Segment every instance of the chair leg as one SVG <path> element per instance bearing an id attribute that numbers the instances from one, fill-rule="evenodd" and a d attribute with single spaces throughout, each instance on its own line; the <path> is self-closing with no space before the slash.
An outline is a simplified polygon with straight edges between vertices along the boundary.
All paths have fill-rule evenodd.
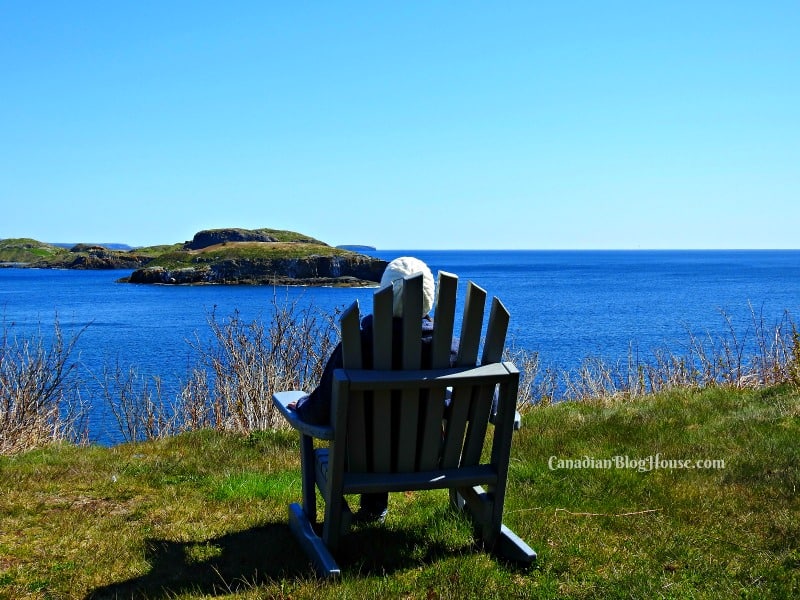
<path id="1" fill-rule="evenodd" d="M 296 502 L 289 505 L 289 525 L 296 538 L 310 558 L 315 571 L 320 577 L 331 578 L 340 576 L 341 572 L 332 555 L 321 539 L 314 531 L 303 509 Z"/>
<path id="2" fill-rule="evenodd" d="M 492 507 L 489 496 L 483 488 L 479 486 L 469 488 L 450 489 L 451 502 L 455 508 L 467 511 L 471 517 L 475 530 L 476 537 L 488 551 L 507 559 L 525 564 L 531 564 L 537 557 L 536 552 L 532 549 L 510 529 L 501 523 L 499 531 L 492 524 L 492 520 L 490 516 Z"/>
<path id="3" fill-rule="evenodd" d="M 302 482 L 302 501 L 303 509 L 310 523 L 316 523 L 316 493 L 315 460 L 313 442 L 313 438 L 309 436 L 300 434 L 301 456 Z"/>
<path id="4" fill-rule="evenodd" d="M 488 516 L 490 508 L 486 492 L 481 486 L 476 486 L 472 487 L 456 488 L 450 490 L 450 497 L 452 506 L 458 510 L 467 511 L 470 515 L 475 523 L 480 524 L 488 523 L 489 518 Z"/>
<path id="5" fill-rule="evenodd" d="M 461 496 L 456 488 L 450 488 L 449 491 L 450 501 L 451 507 L 455 510 L 459 512 L 464 511 L 466 503 L 463 497 Z"/>
<path id="6" fill-rule="evenodd" d="M 536 560 L 537 556 L 536 552 L 532 549 L 520 538 L 512 531 L 504 525 L 501 525 L 501 530 L 494 547 L 493 552 L 505 558 L 524 564 L 529 564 Z"/>
<path id="7" fill-rule="evenodd" d="M 342 535 L 348 533 L 352 519 L 352 516 L 343 496 L 334 494 L 334 497 L 326 499 L 322 536 L 323 541 L 327 547 L 334 550 L 338 547 L 339 541 Z"/>

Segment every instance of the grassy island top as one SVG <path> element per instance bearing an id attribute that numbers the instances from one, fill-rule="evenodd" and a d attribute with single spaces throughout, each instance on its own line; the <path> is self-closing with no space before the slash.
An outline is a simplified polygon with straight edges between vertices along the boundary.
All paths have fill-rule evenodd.
<path id="1" fill-rule="evenodd" d="M 174 247 L 163 252 L 153 259 L 147 266 L 161 266 L 167 268 L 177 268 L 221 260 L 248 260 L 255 261 L 262 260 L 307 258 L 314 256 L 344 256 L 353 255 L 353 252 L 336 248 L 322 243 L 288 242 L 226 242 L 195 250 L 186 249 L 182 246 Z"/>
<path id="2" fill-rule="evenodd" d="M 0 240 L 0 262 L 17 263 L 29 263 L 67 254 L 68 250 L 58 246 L 29 238 L 9 238 Z"/>

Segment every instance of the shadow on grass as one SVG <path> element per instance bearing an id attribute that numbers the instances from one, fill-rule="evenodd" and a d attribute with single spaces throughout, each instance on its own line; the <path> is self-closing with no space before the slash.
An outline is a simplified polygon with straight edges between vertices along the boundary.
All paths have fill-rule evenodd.
<path id="1" fill-rule="evenodd" d="M 137 577 L 98 588 L 88 594 L 84 600 L 98 600 L 110 598 L 172 598 L 182 593 L 193 593 L 209 595 L 226 595 L 233 592 L 256 588 L 281 579 L 308 579 L 314 576 L 309 560 L 286 524 L 269 524 L 262 527 L 254 528 L 199 542 L 181 542 L 151 539 L 145 541 L 146 560 L 151 566 L 149 572 Z M 446 557 L 477 551 L 472 543 L 457 548 L 433 542 L 421 532 L 412 530 L 400 531 L 379 527 L 368 527 L 355 531 L 343 538 L 335 555 L 344 573 L 352 573 L 358 576 L 382 575 Z"/>
<path id="2" fill-rule="evenodd" d="M 153 539 L 145 540 L 145 557 L 151 568 L 146 574 L 96 589 L 87 595 L 86 600 L 113 598 L 168 598 L 184 592 L 191 592 L 212 595 L 228 594 L 235 590 L 248 589 L 278 578 L 298 576 L 304 572 L 305 559 L 299 546 L 295 543 L 287 524 L 269 524 L 262 527 L 254 528 L 199 542 L 181 542 Z"/>

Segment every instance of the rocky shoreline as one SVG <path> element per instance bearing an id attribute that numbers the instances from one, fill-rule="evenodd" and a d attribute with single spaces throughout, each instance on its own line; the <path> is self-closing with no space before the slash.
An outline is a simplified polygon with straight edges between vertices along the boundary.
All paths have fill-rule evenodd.
<path id="1" fill-rule="evenodd" d="M 342 257 L 310 257 L 299 259 L 272 259 L 254 260 L 228 259 L 189 267 L 171 268 L 158 265 L 144 267 L 136 270 L 128 277 L 119 281 L 129 283 L 176 285 L 201 284 L 297 285 L 321 285 L 359 287 L 373 286 L 378 282 L 386 265 L 385 261 L 359 255 Z"/>

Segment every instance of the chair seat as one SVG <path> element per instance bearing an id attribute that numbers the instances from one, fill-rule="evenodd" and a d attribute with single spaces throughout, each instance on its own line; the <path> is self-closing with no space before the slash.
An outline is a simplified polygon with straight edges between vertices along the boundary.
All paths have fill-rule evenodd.
<path id="1" fill-rule="evenodd" d="M 344 494 L 351 494 L 448 489 L 456 487 L 471 487 L 483 485 L 496 485 L 498 478 L 497 470 L 488 464 L 465 468 L 442 469 L 401 473 L 357 473 L 349 472 L 345 474 L 342 488 Z M 329 458 L 329 448 L 315 449 L 316 475 L 321 489 L 325 489 L 328 476 Z"/>

